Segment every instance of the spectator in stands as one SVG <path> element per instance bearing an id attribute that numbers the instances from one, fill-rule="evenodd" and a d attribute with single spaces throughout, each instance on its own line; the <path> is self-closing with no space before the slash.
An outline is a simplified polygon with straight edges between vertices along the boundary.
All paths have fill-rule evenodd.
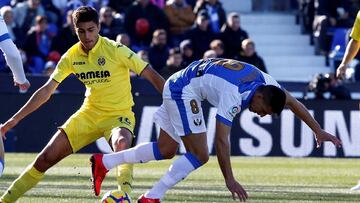
<path id="1" fill-rule="evenodd" d="M 315 12 L 315 0 L 298 0 L 299 10 L 298 16 L 301 29 L 302 33 L 312 33 L 313 31 L 313 24 Z"/>
<path id="2" fill-rule="evenodd" d="M 308 90 L 315 93 L 315 99 L 331 99 L 346 100 L 351 99 L 351 95 L 349 90 L 336 78 L 334 73 L 330 73 L 328 74 L 317 74 L 314 78 L 309 84 L 308 86 Z M 325 95 L 328 94 L 328 96 Z"/>
<path id="3" fill-rule="evenodd" d="M 157 6 L 161 9 L 163 9 L 165 6 L 165 0 L 150 0 L 151 3 Z"/>
<path id="4" fill-rule="evenodd" d="M 242 50 L 244 51 L 239 52 L 239 54 L 235 57 L 236 59 L 253 65 L 260 69 L 262 71 L 266 73 L 268 73 L 264 62 L 262 58 L 256 54 L 255 43 L 250 39 L 246 39 L 242 41 Z"/>
<path id="5" fill-rule="evenodd" d="M 165 30 L 163 29 L 154 30 L 152 42 L 149 49 L 148 50 L 150 63 L 157 72 L 161 72 L 161 71 L 164 67 L 169 56 L 169 49 L 167 45 L 167 34 Z"/>
<path id="6" fill-rule="evenodd" d="M 17 44 L 17 40 L 19 35 L 21 35 L 19 27 L 17 27 L 14 21 L 14 15 L 13 8 L 10 6 L 2 6 L 0 10 L 0 15 L 2 16 L 7 28 L 9 36 L 14 43 Z"/>
<path id="7" fill-rule="evenodd" d="M 217 39 L 215 40 L 213 40 L 210 44 L 210 49 L 215 51 L 216 55 L 216 57 L 221 58 L 225 58 L 224 52 L 225 53 L 224 47 L 224 43 L 221 40 Z"/>
<path id="8" fill-rule="evenodd" d="M 118 42 L 126 46 L 131 49 L 131 40 L 128 34 L 124 33 L 119 33 L 121 34 L 118 34 L 116 38 L 116 42 Z"/>
<path id="9" fill-rule="evenodd" d="M 48 34 L 47 29 L 48 24 L 47 17 L 45 16 L 37 16 L 36 19 L 36 24 L 28 33 L 26 37 L 25 42 L 23 49 L 24 49 L 27 55 L 27 57 L 29 61 L 29 68 L 31 72 L 35 74 L 39 74 L 43 73 L 44 65 L 50 51 L 52 40 L 51 36 Z"/>
<path id="10" fill-rule="evenodd" d="M 169 51 L 169 57 L 167 60 L 166 65 L 161 72 L 161 74 L 165 80 L 166 79 L 170 77 L 170 76 L 183 68 L 182 63 L 182 56 L 179 48 L 177 47 L 173 48 L 172 47 Z"/>
<path id="11" fill-rule="evenodd" d="M 49 76 L 53 73 L 56 67 L 56 63 L 52 61 L 47 61 L 49 62 L 46 62 L 44 69 L 44 75 Z"/>
<path id="12" fill-rule="evenodd" d="M 184 39 L 184 35 L 187 30 L 189 30 L 194 23 L 196 17 L 192 10 L 192 7 L 186 3 L 186 0 L 169 0 L 164 10 L 169 20 L 169 24 L 170 35 L 174 46 L 178 46 L 180 42 Z"/>
<path id="13" fill-rule="evenodd" d="M 204 9 L 197 14 L 197 18 L 196 19 L 195 24 L 185 35 L 185 39 L 190 39 L 192 43 L 195 58 L 199 59 L 200 57 L 201 59 L 205 51 L 207 51 L 212 40 L 215 39 L 215 35 L 209 27 L 209 18 L 210 18 L 208 14 Z"/>
<path id="14" fill-rule="evenodd" d="M 0 2 L 0 8 L 6 6 L 10 6 L 11 4 L 11 0 L 3 0 L 1 1 Z"/>
<path id="15" fill-rule="evenodd" d="M 186 67 L 195 60 L 195 58 L 192 44 L 190 40 L 185 40 L 180 43 L 180 50 L 182 55 L 183 63 L 183 67 Z"/>
<path id="16" fill-rule="evenodd" d="M 117 35 L 120 33 L 122 33 L 124 31 L 120 19 L 115 18 L 113 12 L 112 8 L 106 6 L 101 8 L 99 14 L 100 12 L 100 23 L 101 27 L 100 34 L 101 35 L 110 39 L 115 40 Z"/>
<path id="17" fill-rule="evenodd" d="M 55 27 L 60 27 L 63 23 L 65 18 L 62 17 L 65 16 L 66 16 L 65 10 L 61 10 L 60 10 L 56 7 L 54 2 L 60 2 L 56 5 L 60 6 L 58 5 L 64 4 L 64 2 L 56 0 L 42 0 L 41 3 L 45 11 L 45 14 L 48 18 L 49 24 L 53 24 L 57 26 Z M 65 7 L 64 9 L 66 8 L 66 4 L 65 3 Z"/>
<path id="18" fill-rule="evenodd" d="M 240 23 L 240 17 L 237 13 L 233 12 L 228 14 L 227 21 L 226 25 L 223 26 L 221 32 L 221 37 L 220 37 L 224 44 L 226 52 L 225 54 L 226 56 L 231 58 L 238 54 L 241 50 L 241 44 L 243 40 L 248 38 L 249 37 L 246 31 L 241 28 Z"/>
<path id="19" fill-rule="evenodd" d="M 137 54 L 140 58 L 146 62 L 150 63 L 149 62 L 149 55 L 148 51 L 144 50 L 141 50 L 137 52 Z"/>
<path id="20" fill-rule="evenodd" d="M 16 26 L 18 26 L 20 30 L 21 36 L 19 36 L 17 41 L 17 45 L 21 47 L 23 45 L 26 33 L 28 32 L 33 25 L 35 25 L 35 20 L 36 16 L 43 16 L 45 15 L 45 11 L 41 4 L 41 0 L 26 0 L 26 1 L 18 3 L 16 5 L 13 10 L 14 12 Z"/>
<path id="21" fill-rule="evenodd" d="M 51 0 L 52 3 L 55 8 L 59 11 L 60 15 L 61 16 L 62 16 L 66 15 L 67 11 L 68 0 Z"/>
<path id="22" fill-rule="evenodd" d="M 118 13 L 123 13 L 121 14 L 125 13 L 125 10 L 132 4 L 134 0 L 120 0 L 122 1 L 116 0 L 108 0 L 108 5 L 106 5 L 112 8 Z"/>
<path id="23" fill-rule="evenodd" d="M 78 39 L 75 32 L 73 24 L 72 16 L 73 10 L 69 10 L 68 12 L 67 10 L 66 22 L 59 31 L 57 35 L 53 41 L 51 50 L 57 51 L 58 52 L 62 55 L 63 54 L 73 45 L 78 42 Z"/>
<path id="24" fill-rule="evenodd" d="M 350 10 L 351 4 L 350 0 L 332 0 L 331 3 L 327 0 L 315 0 L 315 15 L 314 20 L 313 31 L 315 46 L 315 50 L 316 54 L 322 54 L 327 56 L 330 50 L 331 40 L 331 35 L 333 28 L 341 27 L 346 28 L 350 28 L 352 25 L 353 19 L 350 18 Z"/>
<path id="25" fill-rule="evenodd" d="M 89 6 L 94 8 L 98 10 L 100 7 L 96 0 L 69 0 L 69 1 L 67 5 L 67 10 L 75 10 L 80 7 L 83 6 Z"/>
<path id="26" fill-rule="evenodd" d="M 204 53 L 203 58 L 204 59 L 216 58 L 217 56 L 215 51 L 210 49 L 211 50 L 208 50 Z"/>
<path id="27" fill-rule="evenodd" d="M 135 51 L 146 48 L 150 45 L 152 38 L 152 33 L 157 29 L 163 29 L 168 30 L 169 25 L 168 24 L 168 20 L 163 10 L 152 4 L 147 0 L 135 0 L 133 4 L 128 8 L 125 14 L 124 25 L 125 23 L 125 29 L 131 38 L 132 43 Z M 142 28 L 137 30 L 137 27 Z"/>
<path id="28" fill-rule="evenodd" d="M 195 8 L 195 6 L 197 2 L 197 0 L 186 0 L 187 3 L 193 8 Z"/>
<path id="29" fill-rule="evenodd" d="M 226 20 L 226 16 L 225 11 L 220 1 L 218 0 L 199 0 L 196 5 L 194 9 L 194 13 L 197 14 L 202 10 L 204 10 L 208 13 L 210 22 L 210 26 L 212 31 L 217 34 L 220 33 L 221 27 L 225 24 Z"/>

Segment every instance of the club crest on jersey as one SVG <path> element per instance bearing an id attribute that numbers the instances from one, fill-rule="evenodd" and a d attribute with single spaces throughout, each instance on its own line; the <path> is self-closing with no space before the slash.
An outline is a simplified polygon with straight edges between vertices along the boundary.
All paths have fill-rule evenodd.
<path id="1" fill-rule="evenodd" d="M 104 57 L 102 56 L 101 55 L 98 59 L 98 65 L 103 66 L 104 66 L 106 62 Z"/>
<path id="2" fill-rule="evenodd" d="M 240 107 L 238 106 L 234 106 L 230 108 L 232 109 L 229 110 L 229 114 L 233 117 L 235 117 L 237 113 L 238 114 L 240 111 Z"/>

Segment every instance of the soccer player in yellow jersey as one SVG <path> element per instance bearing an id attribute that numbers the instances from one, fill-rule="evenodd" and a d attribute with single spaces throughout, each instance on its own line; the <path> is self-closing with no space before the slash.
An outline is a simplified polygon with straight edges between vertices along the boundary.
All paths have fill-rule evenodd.
<path id="1" fill-rule="evenodd" d="M 336 76 L 341 79 L 345 79 L 346 68 L 347 70 L 348 65 L 354 58 L 357 54 L 359 50 L 360 46 L 360 10 L 357 14 L 356 19 L 354 24 L 350 35 L 351 39 L 347 45 L 346 49 L 345 54 L 341 63 L 337 69 Z M 360 180 L 359 183 L 355 186 L 350 189 L 350 190 L 354 191 L 355 190 L 360 190 Z"/>
<path id="2" fill-rule="evenodd" d="M 99 36 L 100 25 L 97 11 L 90 7 L 81 7 L 73 12 L 73 21 L 79 42 L 70 48 L 62 57 L 56 69 L 47 82 L 35 92 L 26 104 L 2 126 L 1 131 L 4 134 L 29 114 L 37 109 L 48 100 L 61 81 L 73 73 L 86 87 L 85 100 L 80 109 L 75 113 L 62 125 L 49 142 L 36 158 L 12 184 L 2 196 L 0 202 L 5 203 L 14 202 L 26 192 L 36 185 L 43 177 L 46 171 L 64 158 L 103 136 L 108 139 L 114 151 L 120 151 L 129 148 L 132 141 L 135 119 L 132 110 L 133 103 L 129 72 L 131 70 L 150 81 L 158 91 L 162 92 L 165 80 L 145 62 L 129 49 L 123 45 Z M 123 165 L 120 170 L 121 189 L 127 192 L 131 191 L 132 165 Z M 96 196 L 101 191 L 95 191 Z"/>
<path id="3" fill-rule="evenodd" d="M 345 73 L 349 63 L 352 61 L 357 54 L 359 50 L 360 46 L 360 10 L 357 14 L 355 22 L 353 26 L 351 34 L 350 33 L 351 39 L 346 48 L 345 54 L 341 63 L 337 69 L 337 70 L 336 74 L 338 78 L 342 79 L 345 77 Z"/>

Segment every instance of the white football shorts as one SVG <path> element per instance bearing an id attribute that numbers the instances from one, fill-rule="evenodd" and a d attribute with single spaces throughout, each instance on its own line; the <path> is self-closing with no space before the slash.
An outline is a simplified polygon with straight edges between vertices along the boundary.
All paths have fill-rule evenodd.
<path id="1" fill-rule="evenodd" d="M 201 106 L 201 102 L 194 96 L 193 98 L 187 94 L 186 99 L 180 99 L 174 100 L 164 95 L 171 95 L 171 92 L 169 88 L 169 82 L 167 81 L 164 87 L 163 98 L 163 103 L 154 115 L 154 122 L 159 125 L 161 129 L 168 133 L 174 140 L 180 143 L 181 139 L 180 137 L 186 135 L 206 132 L 205 119 L 204 121 L 203 110 Z"/>

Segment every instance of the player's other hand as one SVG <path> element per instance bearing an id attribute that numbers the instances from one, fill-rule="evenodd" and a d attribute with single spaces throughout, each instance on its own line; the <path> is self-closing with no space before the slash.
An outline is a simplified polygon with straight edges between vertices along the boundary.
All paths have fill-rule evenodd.
<path id="1" fill-rule="evenodd" d="M 225 180 L 226 184 L 227 187 L 232 194 L 233 201 L 234 200 L 236 200 L 236 195 L 238 199 L 239 197 L 240 202 L 245 202 L 248 197 L 248 195 L 244 188 L 234 179 L 230 179 L 232 180 Z"/>
<path id="2" fill-rule="evenodd" d="M 6 122 L 4 124 L 0 124 L 0 133 L 3 139 L 6 139 L 6 136 L 5 136 L 7 132 L 15 126 L 17 125 L 18 121 L 16 119 L 12 118 L 10 119 Z"/>
<path id="3" fill-rule="evenodd" d="M 347 67 L 345 64 L 340 64 L 336 71 L 336 77 L 341 80 L 345 79 L 345 75 Z"/>
<path id="4" fill-rule="evenodd" d="M 316 134 L 316 139 L 315 137 L 317 144 L 317 148 L 319 148 L 323 142 L 328 141 L 332 142 L 336 147 L 341 147 L 342 143 L 341 140 L 334 136 L 330 134 L 323 130 L 320 131 L 320 132 Z"/>
<path id="5" fill-rule="evenodd" d="M 26 81 L 26 82 L 21 84 L 17 82 L 14 82 L 14 86 L 18 86 L 20 90 L 21 91 L 26 92 L 29 88 L 31 86 L 29 82 L 30 81 Z"/>

